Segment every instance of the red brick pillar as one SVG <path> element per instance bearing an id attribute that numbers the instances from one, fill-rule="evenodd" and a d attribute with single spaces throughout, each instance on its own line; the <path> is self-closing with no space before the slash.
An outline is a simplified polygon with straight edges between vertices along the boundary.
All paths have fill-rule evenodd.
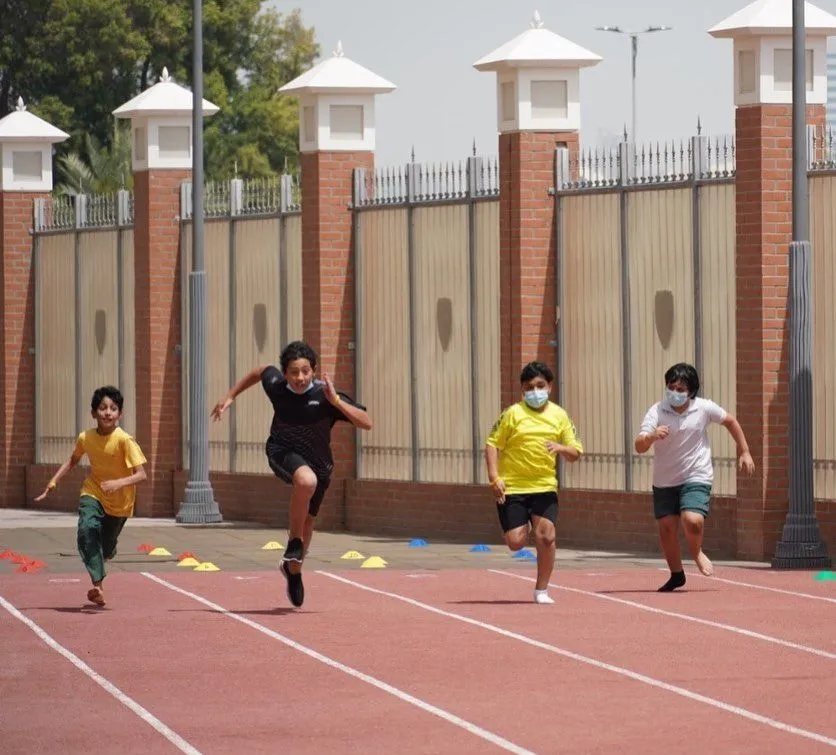
<path id="1" fill-rule="evenodd" d="M 520 389 L 518 376 L 523 364 L 536 359 L 545 362 L 556 370 L 552 342 L 556 336 L 556 247 L 555 198 L 548 193 L 555 185 L 555 153 L 558 146 L 567 147 L 571 166 L 578 160 L 579 132 L 548 132 L 519 131 L 499 134 L 500 185 L 500 325 L 502 336 L 500 347 L 502 407 L 519 400 Z"/>
<path id="2" fill-rule="evenodd" d="M 374 153 L 370 151 L 343 152 L 315 151 L 301 154 L 303 293 L 303 337 L 319 355 L 318 373 L 328 372 L 339 390 L 354 396 L 354 352 L 350 346 L 355 338 L 352 214 L 349 207 L 352 201 L 353 172 L 354 168 L 364 168 L 370 176 L 374 165 Z M 354 431 L 348 424 L 341 423 L 335 427 L 333 439 L 335 465 L 334 480 L 339 481 L 355 477 Z M 334 506 L 323 507 L 323 523 L 333 522 L 332 516 L 341 516 Z M 332 500 L 341 493 L 342 485 L 333 485 L 328 495 Z"/>
<path id="3" fill-rule="evenodd" d="M 781 534 L 788 507 L 789 483 L 789 322 L 788 303 L 789 281 L 789 247 L 792 229 L 792 105 L 782 104 L 760 104 L 736 108 L 736 276 L 737 296 L 736 319 L 737 416 L 747 436 L 757 471 L 753 478 L 737 475 L 737 557 L 759 560 L 771 557 Z M 809 105 L 807 122 L 821 126 L 826 118 L 823 105 Z"/>
<path id="4" fill-rule="evenodd" d="M 35 301 L 34 272 L 32 268 L 34 200 L 48 197 L 46 193 L 0 190 L 0 321 L 0 417 L 0 507 L 16 507 L 25 504 L 25 467 L 34 462 L 35 444 L 35 363 L 34 359 L 35 337 Z"/>
<path id="5" fill-rule="evenodd" d="M 181 266 L 179 250 L 180 230 L 180 185 L 191 180 L 191 169 L 153 169 L 136 171 L 134 175 L 134 216 L 136 379 L 136 436 L 149 462 L 147 468 L 149 478 L 137 500 L 137 514 L 143 516 L 173 515 L 174 511 L 173 490 L 173 473 L 182 467 L 182 415 L 181 324 Z"/>

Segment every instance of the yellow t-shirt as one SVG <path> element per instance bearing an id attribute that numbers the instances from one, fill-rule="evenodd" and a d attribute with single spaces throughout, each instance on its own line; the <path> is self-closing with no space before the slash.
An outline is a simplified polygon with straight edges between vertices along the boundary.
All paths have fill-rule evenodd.
<path id="1" fill-rule="evenodd" d="M 576 435 L 575 428 L 565 409 L 550 401 L 542 411 L 532 409 L 522 401 L 507 408 L 495 424 L 487 440 L 487 444 L 499 450 L 498 473 L 505 483 L 507 494 L 516 494 L 557 491 L 556 459 L 546 448 L 545 441 L 551 441 L 583 451 L 583 447 Z"/>
<path id="2" fill-rule="evenodd" d="M 107 494 L 101 490 L 100 484 L 105 481 L 118 479 L 130 476 L 135 468 L 148 463 L 135 439 L 118 426 L 109 435 L 100 435 L 96 428 L 85 431 L 78 436 L 74 454 L 77 458 L 87 454 L 90 464 L 90 471 L 81 488 L 80 495 L 87 495 L 99 501 L 108 515 L 123 517 L 132 517 L 136 495 L 135 486 L 131 485 Z"/>

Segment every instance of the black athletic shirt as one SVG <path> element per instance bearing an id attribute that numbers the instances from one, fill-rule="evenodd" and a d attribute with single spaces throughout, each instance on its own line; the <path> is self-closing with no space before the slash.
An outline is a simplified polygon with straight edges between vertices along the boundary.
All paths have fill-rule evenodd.
<path id="1" fill-rule="evenodd" d="M 340 409 L 332 405 L 325 396 L 323 381 L 315 380 L 312 388 L 304 394 L 293 393 L 279 369 L 272 365 L 264 370 L 261 377 L 262 386 L 274 409 L 274 415 L 267 444 L 270 452 L 292 451 L 301 455 L 315 472 L 329 474 L 333 471 L 333 458 L 330 445 L 331 429 L 337 421 L 349 421 Z M 364 407 L 345 394 L 338 391 L 341 400 L 365 411 Z"/>

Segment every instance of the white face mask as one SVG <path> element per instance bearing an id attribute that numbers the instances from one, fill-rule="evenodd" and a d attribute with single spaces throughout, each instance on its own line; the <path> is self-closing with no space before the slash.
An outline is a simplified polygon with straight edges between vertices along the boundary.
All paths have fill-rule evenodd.
<path id="1" fill-rule="evenodd" d="M 548 400 L 549 392 L 545 389 L 533 389 L 524 393 L 524 400 L 531 408 L 539 408 L 545 404 Z"/>
<path id="2" fill-rule="evenodd" d="M 315 380 L 313 378 L 302 391 L 296 391 L 291 385 L 289 381 L 286 384 L 287 388 L 292 392 L 298 395 L 303 395 L 313 389 Z"/>
<path id="3" fill-rule="evenodd" d="M 665 398 L 672 408 L 679 408 L 685 405 L 689 400 L 689 395 L 687 392 L 675 391 L 665 388 Z"/>

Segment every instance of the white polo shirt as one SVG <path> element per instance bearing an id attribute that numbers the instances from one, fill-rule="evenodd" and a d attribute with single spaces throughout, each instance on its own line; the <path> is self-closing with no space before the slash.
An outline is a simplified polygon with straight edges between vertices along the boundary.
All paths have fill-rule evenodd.
<path id="1" fill-rule="evenodd" d="M 667 426 L 671 429 L 668 437 L 654 442 L 653 487 L 675 487 L 689 482 L 709 484 L 713 483 L 713 465 L 707 430 L 709 423 L 722 423 L 727 417 L 727 411 L 710 400 L 698 397 L 691 400 L 682 414 L 678 413 L 664 400 L 650 407 L 641 425 L 640 434 L 648 434 L 661 425 Z"/>

